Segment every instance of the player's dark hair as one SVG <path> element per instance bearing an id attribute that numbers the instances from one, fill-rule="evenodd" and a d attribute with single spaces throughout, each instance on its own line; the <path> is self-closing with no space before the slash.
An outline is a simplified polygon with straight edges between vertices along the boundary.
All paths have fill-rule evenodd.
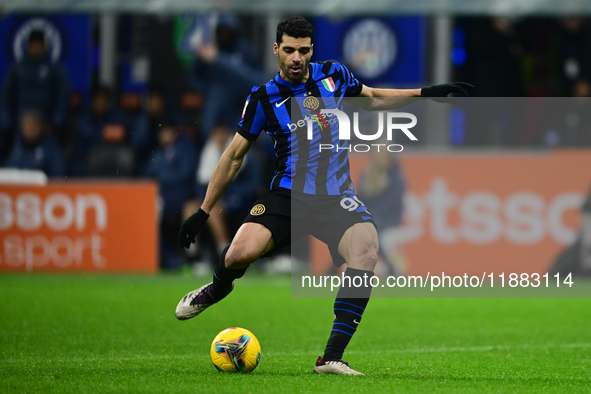
<path id="1" fill-rule="evenodd" d="M 311 41 L 313 41 L 314 35 L 314 29 L 312 25 L 309 21 L 304 18 L 300 16 L 293 16 L 285 19 L 278 24 L 277 28 L 276 39 L 276 43 L 279 45 L 282 41 L 283 34 L 296 38 L 303 38 L 310 37 Z"/>

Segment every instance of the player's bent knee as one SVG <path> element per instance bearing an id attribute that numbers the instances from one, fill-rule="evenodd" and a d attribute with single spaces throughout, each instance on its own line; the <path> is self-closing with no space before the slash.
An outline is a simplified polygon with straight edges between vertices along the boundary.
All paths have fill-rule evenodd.
<path id="1" fill-rule="evenodd" d="M 377 262 L 378 250 L 379 246 L 376 232 L 373 226 L 358 225 L 350 229 L 346 234 L 342 250 L 342 253 L 346 260 L 349 267 L 359 269 L 373 271 Z"/>
<path id="2" fill-rule="evenodd" d="M 348 265 L 352 268 L 373 271 L 377 262 L 378 257 L 377 250 L 370 245 L 368 245 L 363 251 L 355 255 L 351 260 Z"/>
<path id="3" fill-rule="evenodd" d="M 234 269 L 241 269 L 247 267 L 259 257 L 259 254 L 249 246 L 244 244 L 235 244 L 233 243 L 230 247 L 225 257 L 225 264 L 227 268 Z"/>
<path id="4" fill-rule="evenodd" d="M 272 249 L 274 245 L 272 234 L 268 229 L 261 224 L 248 222 L 242 225 L 236 234 L 225 256 L 225 264 L 227 268 L 234 269 L 240 269 L 245 268 L 256 260 L 262 255 Z"/>

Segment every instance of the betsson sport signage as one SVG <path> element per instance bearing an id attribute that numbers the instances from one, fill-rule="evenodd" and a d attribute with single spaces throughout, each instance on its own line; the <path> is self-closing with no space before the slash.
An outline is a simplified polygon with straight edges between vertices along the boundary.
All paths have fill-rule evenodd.
<path id="1" fill-rule="evenodd" d="M 103 182 L 99 183 L 83 182 L 52 182 L 45 186 L 3 186 L 0 192 L 0 271 L 99 271 L 156 272 L 158 256 L 156 201 L 158 190 L 154 182 Z"/>

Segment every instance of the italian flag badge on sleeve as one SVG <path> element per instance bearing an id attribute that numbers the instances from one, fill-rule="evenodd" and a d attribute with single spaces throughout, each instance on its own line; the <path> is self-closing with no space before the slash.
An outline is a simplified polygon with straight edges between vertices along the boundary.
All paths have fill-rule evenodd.
<path id="1" fill-rule="evenodd" d="M 321 80 L 325 88 L 330 92 L 334 92 L 335 88 L 335 85 L 331 77 Z"/>

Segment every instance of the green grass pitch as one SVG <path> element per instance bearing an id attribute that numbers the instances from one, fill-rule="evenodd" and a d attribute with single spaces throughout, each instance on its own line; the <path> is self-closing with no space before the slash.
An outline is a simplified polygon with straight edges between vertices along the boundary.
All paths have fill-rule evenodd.
<path id="1" fill-rule="evenodd" d="M 98 392 L 209 393 L 304 393 L 453 392 L 472 393 L 495 392 L 591 392 L 591 299 L 372 299 L 361 324 L 345 355 L 351 366 L 367 375 L 362 377 L 316 375 L 312 373 L 313 364 L 325 345 L 332 323 L 332 299 L 291 299 L 288 278 L 248 275 L 237 282 L 234 292 L 225 300 L 195 319 L 182 322 L 175 320 L 174 310 L 181 297 L 206 281 L 179 276 L 100 276 L 4 275 L 0 277 L 0 393 L 94 393 Z M 262 343 L 262 362 L 252 374 L 219 374 L 210 362 L 209 353 L 211 341 L 220 330 L 239 325 L 252 331 Z"/>

